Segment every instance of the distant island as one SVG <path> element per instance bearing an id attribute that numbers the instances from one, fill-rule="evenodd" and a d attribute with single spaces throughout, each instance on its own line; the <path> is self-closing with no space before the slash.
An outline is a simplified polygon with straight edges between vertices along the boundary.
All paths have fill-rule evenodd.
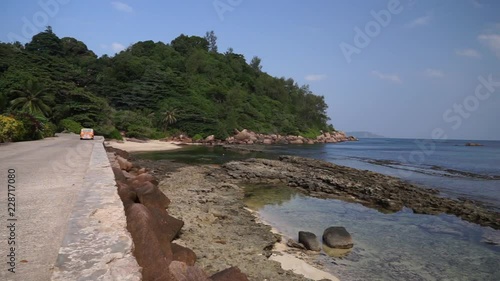
<path id="1" fill-rule="evenodd" d="M 363 131 L 354 131 L 352 132 L 346 132 L 346 135 L 351 136 L 353 136 L 357 138 L 385 138 L 385 136 L 379 135 L 371 132 Z"/>

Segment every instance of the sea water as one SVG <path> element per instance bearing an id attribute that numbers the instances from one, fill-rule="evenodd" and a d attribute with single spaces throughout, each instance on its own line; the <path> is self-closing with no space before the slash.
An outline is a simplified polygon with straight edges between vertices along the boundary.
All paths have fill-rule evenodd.
<path id="1" fill-rule="evenodd" d="M 500 280 L 500 231 L 466 222 L 452 215 L 417 215 L 406 209 L 393 214 L 384 214 L 361 205 L 330 199 L 318 199 L 302 195 L 287 187 L 273 186 L 250 186 L 247 190 L 246 201 L 249 207 L 258 210 L 263 219 L 287 236 L 295 239 L 299 230 L 311 231 L 321 238 L 323 230 L 330 226 L 344 226 L 352 234 L 355 244 L 354 249 L 342 257 L 330 257 L 324 252 L 317 258 L 325 265 L 325 269 L 337 275 L 342 280 Z M 500 212 L 500 141 L 480 141 L 452 140 L 442 141 L 399 139 L 362 139 L 357 142 L 348 142 L 333 144 L 255 146 L 261 152 L 249 152 L 241 153 L 220 148 L 195 147 L 172 152 L 142 154 L 137 156 L 152 159 L 167 159 L 194 164 L 199 163 L 223 163 L 228 161 L 256 157 L 275 159 L 280 155 L 285 154 L 309 157 L 364 170 L 369 170 L 398 177 L 415 184 L 440 190 L 443 196 L 474 200 L 486 207 Z M 464 146 L 468 142 L 480 142 L 483 146 Z"/>

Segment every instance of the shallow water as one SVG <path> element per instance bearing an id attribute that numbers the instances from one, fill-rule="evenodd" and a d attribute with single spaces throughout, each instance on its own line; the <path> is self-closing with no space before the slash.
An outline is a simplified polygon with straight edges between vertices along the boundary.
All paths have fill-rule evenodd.
<path id="1" fill-rule="evenodd" d="M 224 149 L 220 147 L 190 146 L 177 151 L 163 152 L 153 152 L 136 154 L 138 157 L 157 160 L 164 159 L 191 164 L 220 164 L 233 160 L 241 160 L 254 157 L 276 159 L 279 155 L 286 154 L 313 158 L 359 169 L 372 171 L 401 178 L 412 183 L 438 189 L 445 195 L 453 198 L 462 197 L 478 201 L 487 207 L 500 212 L 500 141 L 479 141 L 484 147 L 465 147 L 465 143 L 471 141 L 459 140 L 436 141 L 428 140 L 394 139 L 362 139 L 357 142 L 347 142 L 334 144 L 249 146 L 262 152 L 238 152 Z M 431 151 L 423 151 L 420 145 L 434 149 Z M 411 158 L 410 155 L 420 155 L 424 158 L 415 157 Z"/>
<path id="2" fill-rule="evenodd" d="M 463 221 L 454 216 L 446 215 L 435 216 L 413 214 L 409 209 L 393 214 L 384 214 L 357 204 L 348 203 L 337 200 L 312 198 L 298 193 L 293 189 L 283 186 L 253 185 L 246 188 L 245 202 L 251 208 L 258 211 L 262 218 L 286 236 L 296 239 L 299 231 L 309 231 L 314 233 L 320 238 L 324 230 L 330 226 L 344 226 L 351 234 L 355 242 L 353 250 L 343 258 L 332 258 L 323 253 L 319 258 L 326 266 L 326 270 L 344 280 L 500 280 L 500 246 L 488 244 L 487 239 L 500 241 L 500 232 Z"/>

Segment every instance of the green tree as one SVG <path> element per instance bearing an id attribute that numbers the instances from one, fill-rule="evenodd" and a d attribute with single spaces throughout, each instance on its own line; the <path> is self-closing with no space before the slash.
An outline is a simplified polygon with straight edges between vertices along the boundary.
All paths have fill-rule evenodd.
<path id="1" fill-rule="evenodd" d="M 260 64 L 261 64 L 261 60 L 258 56 L 254 56 L 251 61 L 250 64 L 250 65 L 254 71 L 259 72 L 261 71 L 262 67 Z"/>
<path id="2" fill-rule="evenodd" d="M 167 110 L 163 112 L 162 117 L 162 123 L 164 130 L 167 130 L 168 126 L 177 122 L 177 110 L 174 108 L 168 108 Z"/>
<path id="3" fill-rule="evenodd" d="M 10 102 L 12 109 L 25 111 L 31 114 L 41 114 L 45 116 L 48 116 L 50 112 L 50 107 L 46 104 L 51 102 L 51 99 L 48 93 L 48 89 L 44 87 L 36 80 L 29 79 L 25 81 L 23 89 L 19 90 L 12 90 L 11 93 L 19 97 L 14 99 Z"/>
<path id="4" fill-rule="evenodd" d="M 205 39 L 209 44 L 209 46 L 208 47 L 210 52 L 218 53 L 217 41 L 217 37 L 214 32 L 213 30 L 209 32 L 206 32 Z"/>

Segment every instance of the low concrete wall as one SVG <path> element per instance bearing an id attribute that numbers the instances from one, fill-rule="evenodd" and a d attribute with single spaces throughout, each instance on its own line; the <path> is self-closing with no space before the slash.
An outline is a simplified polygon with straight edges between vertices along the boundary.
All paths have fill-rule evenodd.
<path id="1" fill-rule="evenodd" d="M 115 178 L 102 142 L 95 142 L 88 169 L 85 176 L 84 183 L 79 193 L 78 198 L 71 215 L 68 226 L 53 272 L 51 280 L 57 281 L 62 280 L 109 280 L 132 281 L 141 280 L 141 270 L 132 254 L 133 243 L 129 233 L 126 228 L 126 220 L 122 203 L 117 193 Z"/>

